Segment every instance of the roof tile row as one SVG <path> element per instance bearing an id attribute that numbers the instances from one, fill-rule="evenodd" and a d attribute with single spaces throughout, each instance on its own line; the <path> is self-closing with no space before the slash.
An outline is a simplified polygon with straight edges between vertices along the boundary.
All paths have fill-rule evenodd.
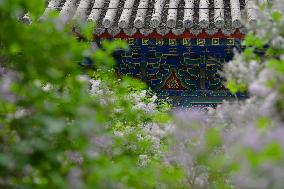
<path id="1" fill-rule="evenodd" d="M 211 36 L 221 30 L 226 35 L 230 35 L 238 29 L 242 32 L 245 32 L 243 21 L 255 23 L 257 19 L 257 15 L 254 0 L 50 0 L 44 14 L 45 17 L 51 10 L 58 10 L 63 21 L 66 22 L 71 19 L 83 21 L 88 20 L 96 23 L 96 34 L 101 34 L 107 31 L 110 35 L 114 36 L 122 31 L 129 36 L 139 31 L 142 35 L 148 35 L 154 31 L 161 35 L 165 35 L 171 31 L 174 35 L 181 35 L 185 30 L 189 30 L 192 34 L 196 35 L 204 31 Z"/>

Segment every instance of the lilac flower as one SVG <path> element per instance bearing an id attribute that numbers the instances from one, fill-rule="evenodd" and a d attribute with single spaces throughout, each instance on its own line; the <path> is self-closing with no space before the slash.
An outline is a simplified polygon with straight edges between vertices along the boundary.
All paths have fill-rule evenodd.
<path id="1" fill-rule="evenodd" d="M 77 152 L 72 151 L 68 151 L 67 154 L 70 161 L 80 165 L 81 164 L 83 163 L 83 158 L 81 154 Z"/>

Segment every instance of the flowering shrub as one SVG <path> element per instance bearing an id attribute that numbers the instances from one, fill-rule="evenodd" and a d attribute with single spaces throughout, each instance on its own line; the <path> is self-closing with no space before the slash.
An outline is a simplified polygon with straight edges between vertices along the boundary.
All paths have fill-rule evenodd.
<path id="1" fill-rule="evenodd" d="M 0 156 L 0 188 L 113 188 L 199 188 L 276 189 L 283 188 L 284 142 L 283 138 L 284 130 L 284 97 L 283 93 L 284 73 L 284 20 L 281 15 L 284 11 L 282 0 L 276 0 L 260 5 L 258 23 L 248 26 L 251 32 L 247 36 L 245 41 L 246 49 L 225 66 L 223 75 L 227 78 L 227 86 L 234 93 L 238 91 L 246 91 L 251 95 L 247 100 L 239 102 L 225 102 L 215 109 L 208 109 L 208 113 L 191 109 L 175 111 L 172 119 L 168 114 L 170 107 L 145 88 L 144 84 L 130 78 L 116 78 L 113 66 L 115 62 L 111 54 L 118 48 L 126 48 L 126 44 L 119 42 L 104 42 L 103 47 L 93 52 L 88 43 L 80 43 L 69 34 L 70 28 L 62 25 L 62 21 L 53 16 L 42 23 L 37 23 L 35 18 L 39 17 L 44 3 L 39 0 L 0 0 Z M 75 63 L 87 56 L 92 58 L 95 63 L 95 69 L 81 71 Z M 34 24 L 26 25 L 18 21 L 18 15 L 24 15 L 24 10 L 29 12 Z M 87 25 L 83 24 L 78 27 L 87 39 L 91 37 L 92 29 Z M 26 16 L 25 22 L 30 23 Z"/>
<path id="2" fill-rule="evenodd" d="M 186 178 L 185 182 L 191 188 L 216 188 L 259 189 L 263 188 L 276 189 L 283 188 L 284 156 L 283 130 L 284 122 L 283 116 L 284 104 L 283 86 L 284 80 L 284 71 L 283 67 L 284 63 L 284 37 L 284 19 L 281 15 L 284 11 L 283 1 L 278 0 L 259 5 L 259 22 L 254 25 L 250 25 L 250 32 L 247 36 L 244 42 L 246 48 L 243 53 L 236 54 L 234 60 L 230 62 L 225 66 L 223 75 L 227 78 L 227 87 L 234 93 L 240 91 L 246 91 L 251 95 L 247 100 L 239 102 L 225 102 L 218 106 L 216 110 L 210 109 L 208 113 L 191 111 L 186 112 L 182 111 L 176 113 L 176 126 L 172 133 L 174 140 L 173 144 L 174 146 L 168 156 L 169 162 L 174 162 L 183 167 L 186 171 Z"/>
<path id="3" fill-rule="evenodd" d="M 90 85 L 90 91 L 91 95 L 92 95 L 100 100 L 101 105 L 106 106 L 110 106 L 115 107 L 111 113 L 113 117 L 112 121 L 109 120 L 106 125 L 108 127 L 112 129 L 114 135 L 122 139 L 124 138 L 133 137 L 137 140 L 136 142 L 130 141 L 132 142 L 126 141 L 126 145 L 128 149 L 134 152 L 139 154 L 139 163 L 144 166 L 151 160 L 147 157 L 158 157 L 162 156 L 163 152 L 163 147 L 165 144 L 163 141 L 167 136 L 171 125 L 168 122 L 168 116 L 166 111 L 170 110 L 165 106 L 168 104 L 164 104 L 158 100 L 156 94 L 152 95 L 145 90 L 134 90 L 128 94 L 121 97 L 127 102 L 131 102 L 132 106 L 132 111 L 137 113 L 136 119 L 133 124 L 133 122 L 129 122 L 126 120 L 121 119 L 117 119 L 118 115 L 120 117 L 126 110 L 122 106 L 116 107 L 117 101 L 120 101 L 119 96 L 116 95 L 105 85 L 106 83 L 100 80 L 89 79 Z M 147 148 L 143 146 L 143 151 L 139 150 L 137 144 L 141 143 L 148 143 Z M 155 120 L 155 117 L 164 117 L 164 122 L 161 121 L 161 119 Z"/>
<path id="4" fill-rule="evenodd" d="M 180 188 L 181 171 L 177 167 L 166 164 L 162 160 L 162 154 L 167 148 L 166 134 L 163 132 L 168 128 L 164 126 L 169 120 L 166 107 L 163 103 L 158 103 L 155 96 L 151 97 L 143 91 L 144 84 L 129 78 L 116 79 L 113 67 L 115 61 L 111 55 L 113 51 L 119 48 L 126 48 L 126 44 L 119 42 L 106 42 L 104 47 L 93 52 L 88 43 L 81 43 L 70 34 L 71 28 L 63 26 L 61 20 L 55 17 L 50 18 L 43 22 L 38 23 L 37 19 L 43 11 L 44 1 L 36 0 L 1 0 L 0 5 L 0 18 L 1 22 L 0 33 L 0 128 L 0 188 L 75 188 L 152 188 L 156 187 L 167 188 Z M 95 63 L 94 70 L 83 70 L 75 63 L 87 56 L 92 58 Z M 33 23 L 29 25 L 25 25 L 18 20 L 19 15 L 24 15 L 24 11 L 28 11 Z M 92 37 L 92 29 L 87 25 L 83 24 L 79 28 L 87 39 Z"/>

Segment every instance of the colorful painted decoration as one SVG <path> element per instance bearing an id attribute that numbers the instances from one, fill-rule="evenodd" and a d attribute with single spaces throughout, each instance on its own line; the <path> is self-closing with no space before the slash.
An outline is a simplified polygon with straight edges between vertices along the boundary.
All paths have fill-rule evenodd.
<path id="1" fill-rule="evenodd" d="M 132 76 L 146 82 L 159 97 L 171 99 L 173 104 L 179 106 L 215 106 L 224 99 L 231 100 L 237 98 L 246 98 L 246 94 L 241 94 L 233 95 L 227 90 L 223 84 L 223 79 L 219 73 L 225 63 L 232 59 L 233 55 L 233 49 L 242 50 L 241 40 L 232 38 L 224 38 L 188 39 L 145 39 L 135 39 L 128 39 L 130 50 L 126 52 L 120 51 L 116 53 L 119 74 Z M 98 43 L 101 43 L 98 38 Z"/>
<path id="2" fill-rule="evenodd" d="M 174 70 L 173 70 L 170 75 L 165 81 L 164 87 L 163 85 L 161 88 L 163 90 L 187 90 L 187 88 L 183 86 L 181 79 L 176 75 L 176 71 Z"/>
<path id="3" fill-rule="evenodd" d="M 149 0 L 49 0 L 48 5 L 43 15 L 43 19 L 51 10 L 58 10 L 62 21 L 66 23 L 73 19 L 83 22 L 88 20 L 96 25 L 94 33 L 94 41 L 99 47 L 102 40 L 126 40 L 130 47 L 130 51 L 117 51 L 115 55 L 118 64 L 117 69 L 118 74 L 131 76 L 146 82 L 152 90 L 162 98 L 172 99 L 171 103 L 177 106 L 198 106 L 202 107 L 215 106 L 223 100 L 231 100 L 237 98 L 246 98 L 244 94 L 232 95 L 223 84 L 223 79 L 219 73 L 225 63 L 232 59 L 234 49 L 242 50 L 241 42 L 246 31 L 243 21 L 253 24 L 257 18 L 256 10 L 253 5 L 253 0 Z M 83 64 L 88 66 L 89 62 L 86 59 Z M 75 32 L 79 38 L 81 32 Z"/>

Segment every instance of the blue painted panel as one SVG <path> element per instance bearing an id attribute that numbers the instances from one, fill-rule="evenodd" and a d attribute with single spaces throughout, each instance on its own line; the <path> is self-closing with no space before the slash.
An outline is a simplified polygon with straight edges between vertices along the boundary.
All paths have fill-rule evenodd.
<path id="1" fill-rule="evenodd" d="M 173 97 L 180 100 L 174 103 L 183 106 L 190 106 L 194 104 L 205 105 L 220 103 L 222 99 L 241 98 L 245 98 L 247 94 L 239 94 L 233 95 L 226 90 L 222 84 L 222 79 L 218 74 L 218 70 L 220 70 L 225 63 L 232 59 L 234 48 L 242 50 L 241 44 L 241 40 L 237 39 L 219 39 L 164 39 L 161 44 L 161 39 L 128 39 L 131 41 L 129 50 L 127 52 L 119 51 L 116 52 L 116 57 L 118 64 L 118 70 L 120 74 L 125 74 L 140 78 L 147 82 L 148 86 L 161 97 Z M 181 83 L 186 90 L 175 90 L 165 89 L 165 82 L 174 71 Z"/>

